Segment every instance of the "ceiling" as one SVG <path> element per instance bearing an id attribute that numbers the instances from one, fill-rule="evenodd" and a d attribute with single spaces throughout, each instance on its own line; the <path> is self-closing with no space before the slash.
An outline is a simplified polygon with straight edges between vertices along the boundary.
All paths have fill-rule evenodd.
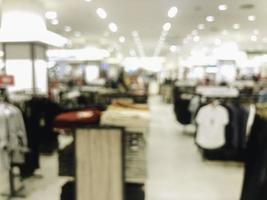
<path id="1" fill-rule="evenodd" d="M 137 30 L 146 56 L 152 56 L 158 43 L 162 30 L 163 23 L 169 22 L 173 25 L 167 36 L 160 55 L 163 56 L 169 53 L 169 47 L 172 45 L 178 45 L 183 51 L 183 48 L 191 48 L 196 45 L 213 47 L 215 39 L 223 42 L 230 41 L 234 41 L 238 43 L 241 49 L 250 51 L 267 50 L 267 28 L 266 24 L 267 12 L 267 0 L 91 0 L 89 3 L 84 0 L 42 0 L 46 11 L 56 11 L 58 15 L 59 25 L 53 25 L 48 21 L 49 29 L 66 36 L 72 39 L 74 47 L 97 45 L 104 47 L 114 46 L 121 51 L 124 56 L 128 56 L 130 48 L 137 50 L 137 46 L 133 39 L 132 32 Z M 105 9 L 109 16 L 105 19 L 100 19 L 96 13 L 96 8 L 101 8 Z M 175 18 L 171 19 L 167 16 L 168 10 L 175 5 L 178 9 L 178 13 Z M 113 33 L 109 31 L 108 26 L 110 22 L 116 23 L 118 27 L 118 33 Z M 205 24 L 205 30 L 198 30 L 195 36 L 190 33 L 198 28 L 198 24 Z M 226 4 L 229 8 L 224 11 L 220 11 L 217 7 L 221 4 Z M 206 17 L 210 15 L 215 16 L 215 22 L 207 22 Z M 124 36 L 127 40 L 123 44 L 118 42 L 119 36 Z M 67 33 L 63 30 L 65 26 L 71 26 L 73 31 Z M 247 19 L 251 15 L 255 16 L 257 20 L 252 22 Z M 233 24 L 240 24 L 240 29 L 236 30 L 233 28 Z M 75 37 L 75 31 L 81 32 L 81 37 Z M 199 36 L 200 41 L 192 41 L 196 35 Z M 241 9 L 242 5 L 249 8 Z M 253 34 L 254 41 L 250 40 Z M 184 39 L 188 36 L 187 40 Z"/>

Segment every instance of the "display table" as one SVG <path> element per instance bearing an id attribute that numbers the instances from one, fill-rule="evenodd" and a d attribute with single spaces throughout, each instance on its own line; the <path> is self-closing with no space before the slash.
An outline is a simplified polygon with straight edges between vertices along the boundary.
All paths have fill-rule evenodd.
<path id="1" fill-rule="evenodd" d="M 135 183 L 144 184 L 146 181 L 147 176 L 146 145 L 146 137 L 148 133 L 149 129 L 150 113 L 148 108 L 140 107 L 131 107 L 112 105 L 102 114 L 101 120 L 101 124 L 104 125 L 120 126 L 125 128 L 126 134 L 124 139 L 125 147 L 126 177 L 126 182 L 131 183 Z"/>

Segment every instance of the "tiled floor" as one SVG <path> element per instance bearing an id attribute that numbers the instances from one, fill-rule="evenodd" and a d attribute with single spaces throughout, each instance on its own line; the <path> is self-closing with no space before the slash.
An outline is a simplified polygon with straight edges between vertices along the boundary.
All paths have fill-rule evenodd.
<path id="1" fill-rule="evenodd" d="M 243 172 L 242 165 L 234 163 L 213 162 L 203 161 L 193 141 L 192 136 L 182 133 L 183 128 L 177 123 L 174 117 L 171 105 L 160 103 L 160 98 L 152 98 L 151 101 L 152 116 L 150 133 L 148 137 L 148 170 L 149 176 L 147 184 L 147 200 L 238 200 L 241 188 Z M 25 200 L 59 200 L 60 187 L 67 179 L 57 177 L 57 155 L 50 157 L 42 157 L 41 169 L 40 172 L 44 177 L 41 179 L 32 178 L 26 182 L 27 192 L 28 196 Z M 0 197 L 0 200 L 5 199 Z"/>

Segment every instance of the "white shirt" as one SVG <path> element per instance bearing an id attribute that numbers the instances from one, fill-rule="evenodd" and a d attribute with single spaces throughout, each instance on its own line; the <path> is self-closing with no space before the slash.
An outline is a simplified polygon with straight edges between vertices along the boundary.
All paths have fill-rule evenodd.
<path id="1" fill-rule="evenodd" d="M 229 122 L 229 118 L 227 109 L 220 105 L 215 105 L 209 104 L 209 105 L 202 107 L 198 113 L 196 119 L 198 126 L 196 141 L 199 146 L 205 149 L 216 149 L 222 147 L 225 143 L 225 127 Z"/>

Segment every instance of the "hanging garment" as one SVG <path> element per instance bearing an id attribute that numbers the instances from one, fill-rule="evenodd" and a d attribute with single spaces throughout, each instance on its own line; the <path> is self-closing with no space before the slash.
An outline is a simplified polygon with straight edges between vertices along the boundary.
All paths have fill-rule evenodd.
<path id="1" fill-rule="evenodd" d="M 192 116 L 190 111 L 189 110 L 190 100 L 188 99 L 176 99 L 174 103 L 174 109 L 177 121 L 182 124 L 185 125 L 187 125 L 191 123 Z"/>
<path id="2" fill-rule="evenodd" d="M 27 141 L 25 127 L 22 115 L 19 109 L 12 105 L 7 103 L 1 103 L 0 106 L 0 154 L 2 162 L 5 166 L 5 167 L 9 168 L 11 163 L 14 164 L 23 164 L 25 161 L 25 154 L 28 150 L 27 145 Z"/>
<path id="3" fill-rule="evenodd" d="M 266 120 L 258 116 L 256 116 L 248 141 L 246 154 L 245 165 L 245 174 L 242 192 L 241 200 L 267 200 L 267 124 Z"/>
<path id="4" fill-rule="evenodd" d="M 244 151 L 246 147 L 247 141 L 247 126 L 249 118 L 249 113 L 246 109 L 241 106 L 238 106 L 238 114 L 239 118 L 238 122 L 239 130 L 239 144 L 238 146 L 241 151 Z"/>
<path id="5" fill-rule="evenodd" d="M 196 142 L 201 148 L 206 149 L 216 149 L 220 148 L 224 146 L 226 142 L 225 133 L 225 128 L 229 121 L 228 111 L 223 106 L 219 105 L 214 105 L 210 104 L 201 108 L 198 113 L 196 119 L 198 126 L 196 140 Z"/>
<path id="6" fill-rule="evenodd" d="M 238 125 L 239 121 L 239 117 L 238 108 L 235 106 L 231 104 L 226 104 L 228 105 L 222 105 L 227 109 L 229 118 L 229 122 L 227 125 L 225 131 L 226 129 L 225 135 L 226 141 L 225 146 L 230 149 L 237 149 L 238 147 L 239 137 L 238 139 L 239 133 L 239 127 Z"/>
<path id="7" fill-rule="evenodd" d="M 39 168 L 39 161 L 40 153 L 46 153 L 50 154 L 54 152 L 58 147 L 57 134 L 53 130 L 53 121 L 56 115 L 63 111 L 62 110 L 61 107 L 56 103 L 46 98 L 40 97 L 33 97 L 33 98 L 25 102 L 23 108 L 23 112 L 24 120 L 26 125 L 28 144 L 30 151 L 26 155 L 26 161 L 20 168 L 22 176 L 25 178 L 29 177 L 33 175 L 35 170 Z"/>
<path id="8" fill-rule="evenodd" d="M 201 104 L 201 100 L 199 96 L 195 95 L 191 100 L 189 106 L 189 111 L 191 112 L 192 120 L 190 121 L 193 121 Z"/>
<path id="9" fill-rule="evenodd" d="M 77 199 L 75 197 L 75 183 L 74 181 L 70 181 L 68 182 L 62 186 L 60 197 L 60 200 L 73 200 Z"/>

